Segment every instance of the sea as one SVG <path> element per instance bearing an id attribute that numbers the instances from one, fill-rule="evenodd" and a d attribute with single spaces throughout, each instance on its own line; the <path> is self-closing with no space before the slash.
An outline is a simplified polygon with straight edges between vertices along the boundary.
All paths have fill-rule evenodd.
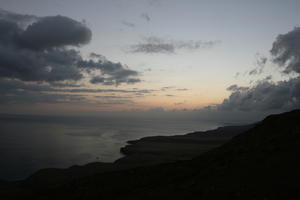
<path id="1" fill-rule="evenodd" d="M 196 131 L 201 131 L 215 128 L 224 125 L 217 122 L 210 121 L 206 121 L 188 118 L 173 119 L 167 118 L 143 117 L 107 116 L 44 116 L 22 115 L 16 115 L 0 114 L 0 179 L 5 180 L 14 180 L 23 179 L 29 176 L 38 170 L 44 168 L 66 168 L 75 165 L 83 165 L 92 162 L 112 162 L 123 156 L 120 152 L 120 148 L 126 145 L 127 141 L 137 139 L 148 136 L 163 135 L 165 136 L 183 134 Z"/>

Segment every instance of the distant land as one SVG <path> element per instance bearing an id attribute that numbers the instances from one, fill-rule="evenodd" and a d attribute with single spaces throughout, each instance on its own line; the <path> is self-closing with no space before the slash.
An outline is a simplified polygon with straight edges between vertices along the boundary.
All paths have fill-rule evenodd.
<path id="1" fill-rule="evenodd" d="M 25 180 L 17 181 L 0 181 L 0 199 L 116 199 L 256 199 L 295 199 L 299 198 L 300 187 L 299 183 L 300 177 L 300 109 L 285 113 L 267 116 L 263 121 L 251 125 L 223 127 L 209 131 L 189 133 L 185 135 L 148 137 L 130 142 L 120 150 L 126 156 L 112 163 L 92 163 L 82 166 L 73 166 L 67 169 L 44 169 L 37 172 Z"/>

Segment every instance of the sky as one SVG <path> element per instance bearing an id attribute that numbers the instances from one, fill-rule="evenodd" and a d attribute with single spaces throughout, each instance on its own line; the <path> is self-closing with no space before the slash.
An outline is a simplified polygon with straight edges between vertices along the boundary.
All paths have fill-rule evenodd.
<path id="1" fill-rule="evenodd" d="M 300 1 L 296 0 L 183 0 L 18 0 L 0 0 L 0 103 L 0 113 L 48 113 L 122 111 L 201 110 L 250 111 L 281 111 L 298 108 L 300 104 L 300 81 L 299 77 L 300 55 L 300 11 Z"/>

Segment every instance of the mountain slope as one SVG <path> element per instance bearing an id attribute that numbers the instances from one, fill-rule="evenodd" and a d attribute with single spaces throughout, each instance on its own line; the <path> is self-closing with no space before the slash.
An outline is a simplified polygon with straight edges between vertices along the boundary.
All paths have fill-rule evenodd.
<path id="1" fill-rule="evenodd" d="M 201 155 L 191 160 L 152 166 L 148 166 L 131 169 L 105 173 L 82 178 L 51 189 L 44 189 L 26 181 L 18 184 L 20 185 L 13 190 L 22 191 L 17 194 L 24 199 L 103 199 L 211 199 L 293 199 L 299 198 L 300 184 L 300 110 L 294 111 L 282 114 L 269 116 L 264 120 L 253 128 L 235 137 L 229 142 L 222 146 Z M 10 195 L 6 195 L 8 200 Z"/>

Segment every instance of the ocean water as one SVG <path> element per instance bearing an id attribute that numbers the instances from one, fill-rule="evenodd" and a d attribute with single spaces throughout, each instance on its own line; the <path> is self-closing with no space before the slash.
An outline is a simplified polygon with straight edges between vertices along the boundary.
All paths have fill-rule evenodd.
<path id="1" fill-rule="evenodd" d="M 99 161 L 104 162 L 112 162 L 122 156 L 118 150 L 125 145 L 127 141 L 141 138 L 146 136 L 183 134 L 195 131 L 212 129 L 222 125 L 215 122 L 194 120 L 189 118 L 185 119 L 151 118 L 143 117 L 139 118 L 115 117 L 62 117 L 48 116 L 0 115 L 0 179 L 13 180 L 25 178 L 39 169 L 44 168 L 56 167 L 61 168 L 69 167 L 73 165 L 82 165 L 91 162 Z"/>

